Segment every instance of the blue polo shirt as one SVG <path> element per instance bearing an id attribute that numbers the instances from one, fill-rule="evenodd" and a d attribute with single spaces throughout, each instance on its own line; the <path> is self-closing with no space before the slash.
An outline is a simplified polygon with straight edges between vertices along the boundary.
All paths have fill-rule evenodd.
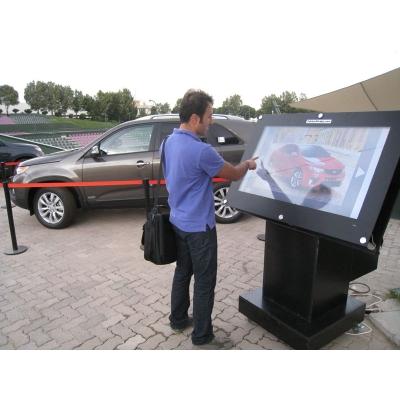
<path id="1" fill-rule="evenodd" d="M 168 203 L 171 209 L 170 216 L 170 222 L 184 232 L 195 232 L 206 231 L 206 224 L 212 229 L 215 225 L 215 209 L 212 185 L 212 179 L 222 168 L 225 161 L 210 144 L 203 143 L 193 132 L 175 128 L 173 133 L 165 143 L 165 157 L 163 165 L 167 189 L 169 193 Z M 159 150 L 161 155 L 162 145 Z"/>

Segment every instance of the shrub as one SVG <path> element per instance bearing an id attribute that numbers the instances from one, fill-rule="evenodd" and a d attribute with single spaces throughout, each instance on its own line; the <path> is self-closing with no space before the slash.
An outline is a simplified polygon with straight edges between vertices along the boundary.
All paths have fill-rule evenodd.
<path id="1" fill-rule="evenodd" d="M 86 114 L 85 113 L 81 113 L 79 116 L 80 119 L 82 120 L 86 119 Z"/>
<path id="2" fill-rule="evenodd" d="M 19 111 L 19 109 L 16 109 L 16 108 L 12 110 L 16 115 Z"/>
<path id="3" fill-rule="evenodd" d="M 98 121 L 98 117 L 96 116 L 91 116 L 91 120 L 94 121 Z"/>
<path id="4" fill-rule="evenodd" d="M 68 117 L 71 119 L 75 116 L 71 113 L 67 115 L 69 116 Z"/>
<path id="5" fill-rule="evenodd" d="M 42 113 L 43 115 L 47 115 L 48 113 L 48 111 L 47 110 L 43 110 Z"/>
<path id="6" fill-rule="evenodd" d="M 61 110 L 57 110 L 55 113 L 56 118 L 57 117 L 61 117 L 62 115 L 62 111 Z"/>
<path id="7" fill-rule="evenodd" d="M 32 110 L 30 109 L 26 109 L 23 111 L 27 114 L 31 114 L 32 112 Z"/>

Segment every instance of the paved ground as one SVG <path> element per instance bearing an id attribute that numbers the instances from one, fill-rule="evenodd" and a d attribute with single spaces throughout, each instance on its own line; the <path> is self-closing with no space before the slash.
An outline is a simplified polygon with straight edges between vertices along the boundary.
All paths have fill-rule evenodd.
<path id="1" fill-rule="evenodd" d="M 24 210 L 13 208 L 18 244 L 27 246 L 29 250 L 19 255 L 7 256 L 2 253 L 11 243 L 6 210 L 0 208 L 0 349 L 191 349 L 190 328 L 179 334 L 173 334 L 169 328 L 170 292 L 174 265 L 156 266 L 145 261 L 139 247 L 145 210 L 99 210 L 78 214 L 75 223 L 67 229 L 57 231 L 46 229 Z M 264 243 L 256 239 L 264 229 L 264 221 L 247 215 L 240 222 L 230 225 L 217 225 L 219 244 L 219 269 L 213 318 L 216 334 L 231 337 L 235 343 L 234 349 L 289 349 L 291 348 L 238 312 L 238 295 L 262 286 Z M 385 299 L 389 288 L 400 287 L 400 221 L 391 220 L 377 270 L 357 280 L 371 286 L 371 292 Z M 357 336 L 344 334 L 323 349 L 399 349 L 367 317 L 365 322 L 373 332 Z M 3 189 L 0 190 L 0 206 L 5 205 Z M 362 298 L 369 304 L 376 300 Z"/>

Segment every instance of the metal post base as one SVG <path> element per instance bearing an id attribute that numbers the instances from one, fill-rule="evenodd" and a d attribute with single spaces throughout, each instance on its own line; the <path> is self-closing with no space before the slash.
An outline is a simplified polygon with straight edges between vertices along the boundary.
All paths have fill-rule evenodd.
<path id="1" fill-rule="evenodd" d="M 262 241 L 265 241 L 265 234 L 260 234 L 257 236 L 257 240 L 258 239 Z"/>
<path id="2" fill-rule="evenodd" d="M 11 247 L 12 248 L 6 248 L 8 249 L 4 250 L 4 254 L 9 255 L 14 255 L 22 253 L 26 251 L 28 247 L 20 245 L 18 247 L 17 245 L 17 250 L 15 250 Z"/>
<path id="3" fill-rule="evenodd" d="M 329 343 L 349 330 L 355 327 L 364 320 L 365 307 L 365 303 L 352 298 L 348 296 L 347 303 L 340 307 L 334 309 L 313 321 L 309 321 L 272 301 L 262 296 L 263 288 L 259 288 L 239 296 L 239 312 L 243 314 L 249 319 L 257 324 L 283 341 L 294 349 L 309 350 L 314 350 L 319 349 Z"/>

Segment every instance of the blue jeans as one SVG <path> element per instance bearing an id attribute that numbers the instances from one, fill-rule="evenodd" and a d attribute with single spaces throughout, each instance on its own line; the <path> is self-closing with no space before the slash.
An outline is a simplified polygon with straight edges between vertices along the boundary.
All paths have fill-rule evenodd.
<path id="1" fill-rule="evenodd" d="M 216 284 L 217 268 L 217 237 L 216 228 L 211 229 L 207 226 L 206 232 L 185 232 L 172 225 L 176 234 L 177 254 L 177 263 L 173 280 L 171 299 L 171 310 L 170 321 L 172 329 L 178 329 L 184 327 L 188 321 L 188 311 L 190 303 L 189 287 L 192 275 L 194 275 L 193 311 L 194 327 L 192 334 L 192 341 L 194 345 L 201 345 L 211 342 L 214 337 L 211 318 L 214 302 L 214 292 Z"/>

